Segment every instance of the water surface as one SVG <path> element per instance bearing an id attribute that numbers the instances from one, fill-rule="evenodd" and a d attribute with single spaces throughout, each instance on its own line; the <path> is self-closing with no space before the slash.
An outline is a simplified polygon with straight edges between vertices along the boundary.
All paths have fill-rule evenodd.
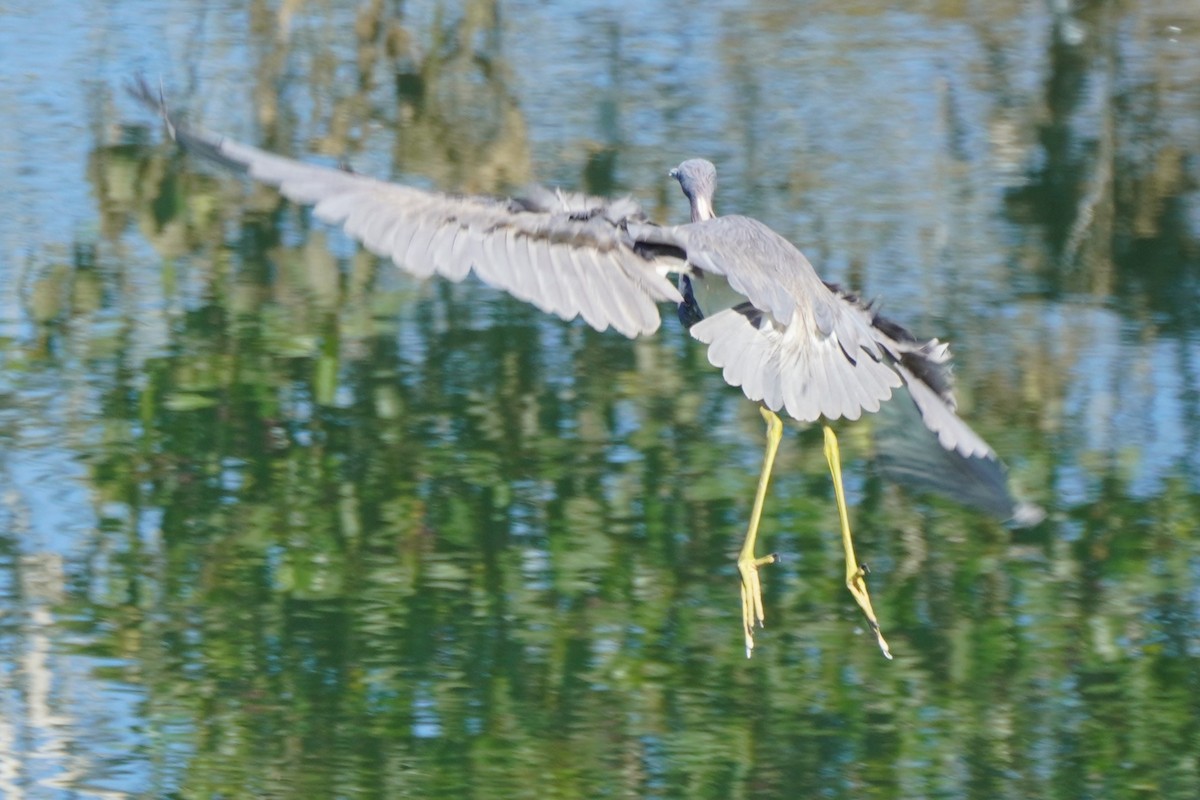
<path id="1" fill-rule="evenodd" d="M 1190 2 L 1060 4 L 686 3 L 0 3 L 0 560 L 0 797 L 1200 797 L 1200 191 L 1200 15 Z M 689 155 L 718 162 L 721 211 L 754 214 L 802 246 L 825 278 L 856 287 L 915 330 L 953 341 L 962 411 L 1003 457 L 1015 486 L 1048 514 L 1042 524 L 1017 529 L 977 509 L 895 485 L 881 470 L 879 423 L 841 425 L 856 540 L 896 661 L 882 660 L 844 587 L 836 514 L 818 431 L 789 425 L 764 522 L 765 546 L 786 556 L 765 574 L 768 623 L 752 661 L 743 656 L 733 564 L 756 479 L 762 431 L 756 408 L 721 380 L 666 307 L 661 335 L 633 342 L 554 319 L 476 283 L 416 282 L 264 191 L 178 152 L 120 87 L 138 71 L 158 80 L 191 121 L 263 146 L 443 190 L 507 193 L 533 181 L 638 197 L 656 220 L 681 221 L 686 208 L 664 171 Z"/>

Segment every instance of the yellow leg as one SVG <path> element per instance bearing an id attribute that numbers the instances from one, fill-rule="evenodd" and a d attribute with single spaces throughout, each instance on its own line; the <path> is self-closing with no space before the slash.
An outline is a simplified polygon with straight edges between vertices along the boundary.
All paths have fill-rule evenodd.
<path id="1" fill-rule="evenodd" d="M 759 567 L 776 562 L 777 555 L 773 554 L 757 559 L 754 554 L 758 529 L 770 476 L 778 447 L 782 436 L 783 425 L 777 414 L 764 406 L 759 409 L 767 425 L 767 441 L 764 458 L 746 537 L 737 561 L 740 574 L 744 638 L 747 658 L 751 657 L 753 648 L 753 633 L 755 625 L 763 627 L 764 615 L 759 574 Z"/>
<path id="2" fill-rule="evenodd" d="M 833 430 L 827 424 L 824 428 L 825 440 L 825 452 L 832 475 L 839 515 L 846 562 L 846 585 L 864 613 L 884 655 L 888 659 L 892 658 L 889 648 L 882 634 L 868 594 L 865 578 L 866 571 L 858 566 L 854 553 L 842 481 L 840 463 L 840 453 L 837 438 Z"/>

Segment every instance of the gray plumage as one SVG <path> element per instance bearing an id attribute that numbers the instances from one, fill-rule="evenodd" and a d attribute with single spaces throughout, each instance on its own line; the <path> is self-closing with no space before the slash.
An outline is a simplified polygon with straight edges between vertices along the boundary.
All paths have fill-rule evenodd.
<path id="1" fill-rule="evenodd" d="M 759 221 L 741 216 L 714 215 L 715 169 L 709 161 L 690 159 L 671 170 L 691 204 L 691 223 L 677 226 L 657 226 L 631 198 L 612 200 L 539 188 L 517 199 L 450 195 L 389 183 L 346 171 L 307 164 L 172 122 L 158 96 L 142 83 L 134 93 L 161 112 L 172 136 L 185 146 L 272 185 L 293 202 L 312 205 L 317 218 L 341 226 L 368 249 L 418 276 L 440 275 L 458 282 L 472 270 L 482 281 L 567 320 L 580 316 L 597 331 L 611 327 L 631 338 L 659 328 L 658 302 L 689 305 L 692 336 L 707 345 L 709 361 L 750 398 L 805 422 L 857 418 L 864 412 L 875 412 L 902 385 L 942 446 L 968 457 L 995 457 L 990 447 L 956 415 L 949 370 L 950 356 L 945 343 L 919 340 L 853 296 L 823 282 L 800 250 Z M 721 308 L 694 299 L 722 292 L 698 291 L 724 280 L 735 299 Z M 680 274 L 680 289 L 667 280 L 667 273 Z"/>
<path id="2" fill-rule="evenodd" d="M 689 296 L 703 295 L 693 284 L 722 279 L 745 301 L 722 309 L 700 309 L 704 318 L 689 328 L 693 336 L 708 345 L 709 362 L 723 370 L 724 380 L 774 411 L 783 410 L 800 421 L 856 419 L 865 411 L 874 412 L 903 384 L 925 423 L 944 447 L 968 457 L 995 457 L 991 448 L 956 414 L 948 346 L 935 339 L 922 342 L 854 296 L 822 281 L 804 255 L 793 245 L 758 220 L 734 215 L 716 217 L 713 202 L 716 169 L 707 161 L 692 158 L 671 171 L 691 203 L 692 223 L 655 232 L 639 231 L 645 239 L 673 244 L 687 255 L 686 286 Z"/>

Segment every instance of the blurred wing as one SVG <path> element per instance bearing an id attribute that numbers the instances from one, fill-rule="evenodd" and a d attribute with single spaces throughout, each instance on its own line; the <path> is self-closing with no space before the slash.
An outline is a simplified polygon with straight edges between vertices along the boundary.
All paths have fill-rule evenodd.
<path id="1" fill-rule="evenodd" d="M 568 321 L 579 315 L 597 331 L 612 327 L 628 337 L 654 332 L 660 325 L 658 301 L 682 302 L 679 292 L 656 268 L 654 254 L 638 250 L 626 227 L 631 219 L 648 228 L 638 205 L 629 199 L 613 201 L 537 188 L 529 197 L 512 200 L 475 196 L 454 196 L 381 181 L 341 170 L 307 164 L 211 134 L 178 126 L 166 119 L 171 135 L 186 147 L 226 165 L 245 170 L 252 178 L 278 188 L 282 195 L 297 203 L 312 205 L 317 218 L 340 225 L 370 251 L 393 260 L 399 267 L 419 276 L 438 274 L 457 282 L 473 270 L 481 280 Z M 166 115 L 159 100 L 144 85 L 134 93 Z"/>
<path id="2" fill-rule="evenodd" d="M 895 401 L 881 407 L 874 430 L 878 469 L 889 479 L 919 491 L 935 493 L 1007 521 L 1018 528 L 1037 524 L 1046 516 L 1043 509 L 1014 495 L 1005 467 L 995 458 L 965 457 L 960 452 L 940 446 L 940 437 L 931 433 L 921 422 L 916 402 L 907 402 L 907 390 L 898 390 Z"/>

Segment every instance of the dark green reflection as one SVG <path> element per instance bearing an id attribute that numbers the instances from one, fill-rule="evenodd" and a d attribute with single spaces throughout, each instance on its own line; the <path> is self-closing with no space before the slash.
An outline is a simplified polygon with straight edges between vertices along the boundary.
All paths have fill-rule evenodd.
<path id="1" fill-rule="evenodd" d="M 978 412 L 971 421 L 1012 456 L 1051 514 L 1046 524 L 1019 533 L 951 502 L 902 494 L 871 469 L 870 423 L 844 427 L 857 543 L 897 661 L 883 662 L 844 589 L 834 506 L 817 432 L 788 429 L 764 522 L 764 536 L 786 559 L 766 574 L 768 625 L 752 662 L 743 657 L 733 565 L 761 452 L 759 416 L 669 321 L 661 337 L 633 343 L 556 321 L 476 285 L 414 284 L 361 254 L 270 194 L 245 189 L 131 127 L 121 145 L 95 148 L 91 167 L 103 243 L 134 242 L 153 251 L 83 246 L 37 275 L 27 302 L 36 331 L 13 374 L 86 387 L 96 406 L 75 446 L 93 491 L 99 525 L 82 542 L 55 617 L 105 680 L 142 691 L 139 717 L 152 793 L 194 797 L 1112 797 L 1200 797 L 1200 676 L 1196 590 L 1200 496 L 1187 473 L 1152 493 L 1134 490 L 1116 457 L 1095 467 L 1104 484 L 1094 493 L 1064 487 L 1086 446 L 1069 440 L 1043 409 L 1064 402 L 1064 369 L 1052 358 L 977 359 L 960 377 Z M 528 178 L 530 145 L 499 46 L 499 16 L 488 2 L 439 18 L 417 46 L 386 3 L 365 3 L 352 81 L 338 80 L 319 46 L 299 100 L 284 41 L 269 26 L 254 30 L 254 107 L 263 143 L 292 151 L 306 101 L 330 124 L 316 150 L 358 155 L 369 122 L 394 133 L 393 168 L 447 189 L 501 191 Z M 1176 183 L 1131 157 L 1132 144 L 1114 135 L 1114 220 L 1130 220 L 1122 198 L 1142 191 L 1163 200 L 1125 235 L 1118 224 L 1095 238 L 1122 254 L 1114 270 L 1072 271 L 1064 264 L 1077 211 L 1090 195 L 1077 140 L 1089 130 L 1072 113 L 1107 39 L 1078 51 L 1052 38 L 1043 165 L 1009 201 L 1014 220 L 1027 211 L 1045 240 L 1033 263 L 1044 294 L 1108 290 L 1130 306 L 1129 316 L 1164 312 L 1172 332 L 1195 335 L 1173 287 L 1193 266 L 1163 254 L 1193 252 Z M 600 102 L 601 143 L 586 157 L 579 184 L 619 191 L 619 91 Z M 999 338 L 991 320 L 961 320 L 966 343 Z M 5 571 L 23 571 L 15 536 L 0 536 Z M 754 88 L 758 75 L 740 63 L 736 86 Z M 758 113 L 758 89 L 737 94 Z M 166 328 L 161 341 L 145 341 L 152 323 Z M 1195 370 L 1181 347 L 1179 374 Z"/>
<path id="2" fill-rule="evenodd" d="M 121 555 L 103 578 L 112 596 L 76 609 L 80 618 L 107 622 L 91 632 L 97 646 L 138 660 L 157 748 L 191 752 L 179 782 L 194 795 L 530 796 L 808 794 L 904 796 L 913 785 L 930 795 L 988 798 L 1025 791 L 1069 798 L 1085 787 L 1107 796 L 1189 796 L 1197 778 L 1186 755 L 1164 770 L 1160 754 L 1195 735 L 1195 619 L 1186 594 L 1195 547 L 1182 531 L 1197 518 L 1197 497 L 1182 486 L 1149 503 L 1134 500 L 1115 478 L 1103 497 L 1017 538 L 986 517 L 940 501 L 914 503 L 868 475 L 855 514 L 899 661 L 882 662 L 843 590 L 833 505 L 818 440 L 812 432 L 790 433 L 766 519 L 767 534 L 788 561 L 767 575 L 769 626 L 753 662 L 742 657 L 731 559 L 755 477 L 758 426 L 753 407 L 722 384 L 676 330 L 637 344 L 557 322 L 475 285 L 414 287 L 402 279 L 370 278 L 373 260 L 333 261 L 322 246 L 282 244 L 296 211 L 241 215 L 228 237 L 197 244 L 178 269 L 204 291 L 173 320 L 169 347 L 131 374 L 118 356 L 101 363 L 109 439 L 90 466 L 97 489 L 141 515 L 161 511 L 162 559 L 147 558 L 133 521 L 108 532 Z M 146 207 L 165 209 L 164 193 L 199 196 L 205 184 L 181 164 L 144 185 Z M 147 176 L 164 151 L 144 151 Z"/>

